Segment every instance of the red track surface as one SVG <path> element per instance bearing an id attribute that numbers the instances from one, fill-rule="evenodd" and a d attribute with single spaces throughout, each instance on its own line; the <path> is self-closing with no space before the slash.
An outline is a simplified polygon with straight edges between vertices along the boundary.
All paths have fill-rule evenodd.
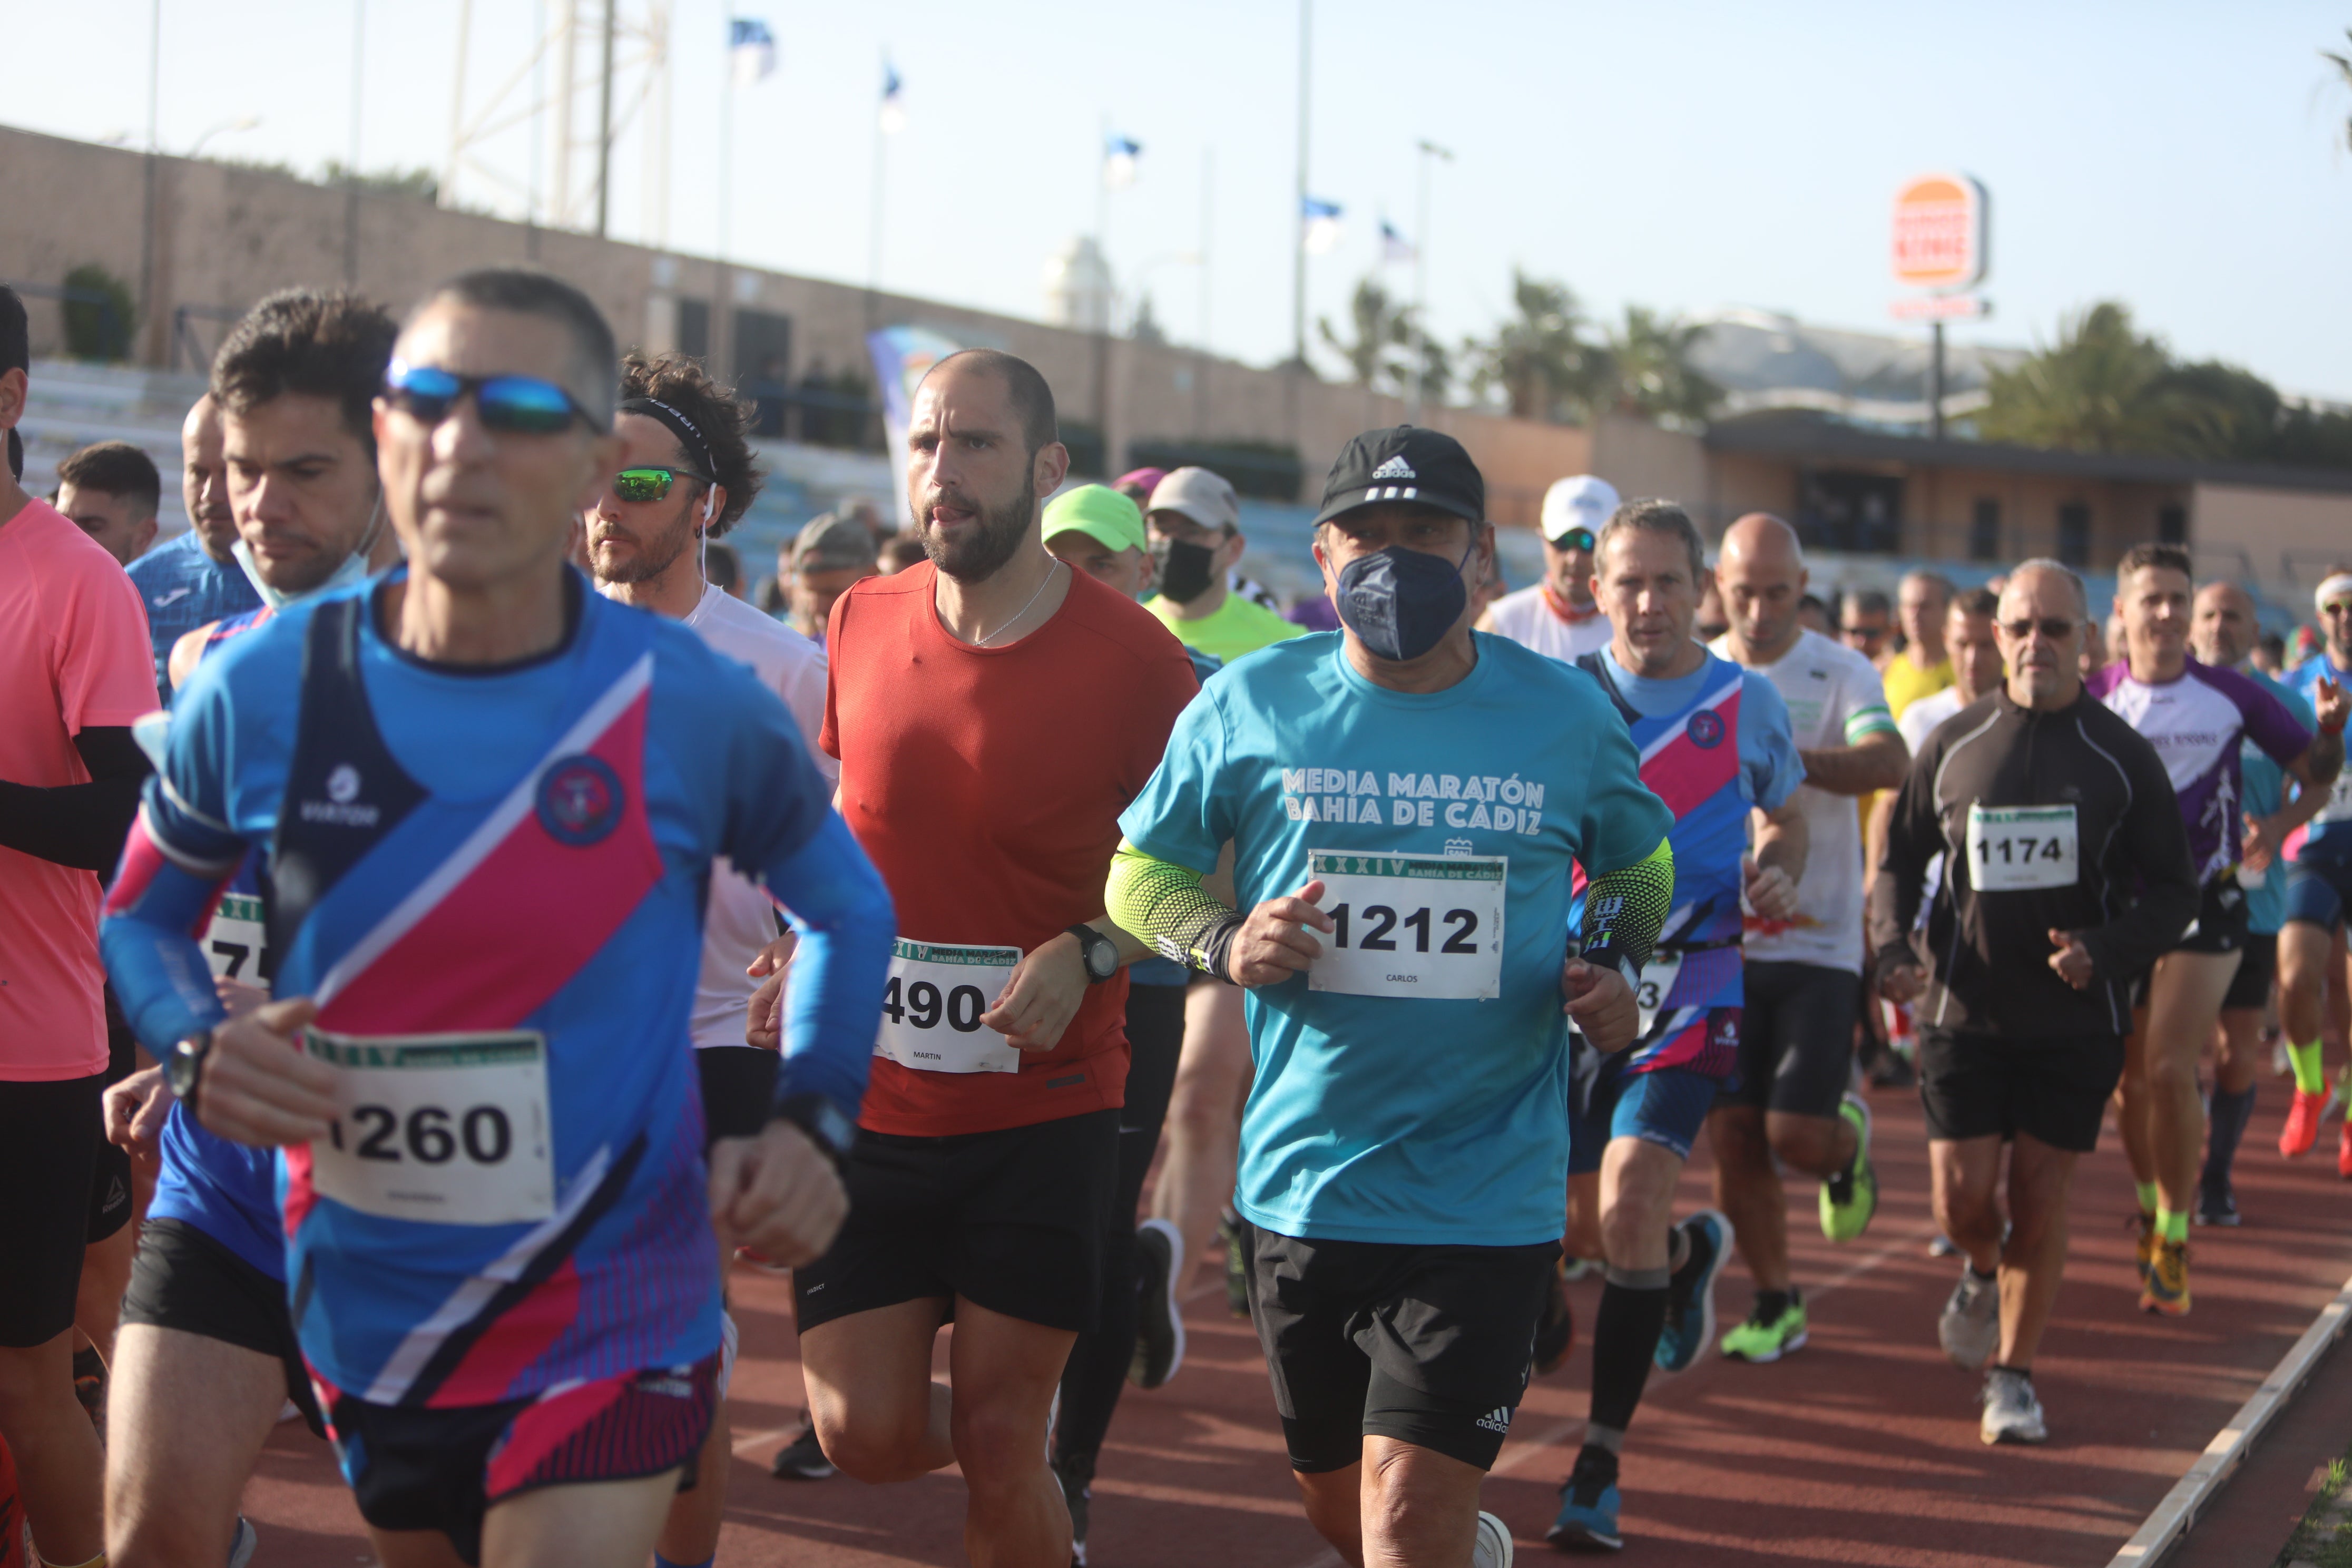
<path id="1" fill-rule="evenodd" d="M 2194 1313 L 2170 1323 L 2135 1312 L 2128 1173 L 2112 1132 L 2078 1178 L 2071 1273 L 2036 1370 L 2053 1439 L 2041 1449 L 1984 1448 L 1977 1438 L 1975 1381 L 1942 1358 L 1933 1325 L 1958 1264 L 1925 1256 L 1932 1232 L 1919 1107 L 1908 1092 L 1875 1096 L 1882 1208 L 1871 1232 L 1844 1249 L 1820 1240 L 1811 1183 L 1791 1186 L 1791 1227 L 1812 1320 L 1811 1347 L 1773 1367 L 1706 1360 L 1678 1379 L 1654 1378 L 1625 1458 L 1627 1559 L 1654 1563 L 2105 1564 L 2352 1271 L 2352 1191 L 2336 1180 L 2328 1147 L 2290 1166 L 2274 1152 L 2283 1090 L 2268 1084 L 2239 1165 L 2242 1230 L 2193 1236 Z M 1213 1288 L 1192 1301 L 1187 1362 L 1169 1388 L 1124 1400 L 1096 1485 L 1090 1558 L 1103 1568 L 1305 1568 L 1335 1563 L 1299 1516 L 1254 1333 L 1226 1315 Z M 963 1489 L 952 1470 L 898 1488 L 775 1481 L 765 1470 L 802 1404 L 785 1283 L 745 1269 L 732 1285 L 744 1350 L 735 1385 L 735 1451 L 722 1564 L 829 1568 L 961 1563 Z M 294 1426 L 279 1428 L 247 1495 L 246 1510 L 263 1531 L 257 1567 L 350 1568 L 373 1557 L 325 1447 Z M 1537 1561 L 1586 1411 L 1586 1349 L 1531 1391 L 1484 1497 Z M 2218 1561 L 2268 1563 L 2294 1522 L 2284 1498 L 2201 1530 L 2200 1549 L 2221 1529 L 2271 1535 Z M 1726 1321 L 1745 1311 L 1749 1286 L 1735 1260 L 1717 1289 Z M 2262 1454 L 2302 1478 L 2343 1447 L 2340 1429 L 2306 1458 Z M 1690 1205 L 1706 1199 L 1704 1153 L 1685 1183 Z M 1574 1287 L 1580 1324 L 1590 1322 L 1598 1286 Z M 2297 1442 L 2291 1420 L 2273 1443 Z"/>

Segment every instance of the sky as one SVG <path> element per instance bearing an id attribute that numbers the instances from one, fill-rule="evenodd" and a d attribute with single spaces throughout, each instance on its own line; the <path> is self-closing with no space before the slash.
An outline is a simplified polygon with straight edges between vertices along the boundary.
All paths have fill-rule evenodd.
<path id="1" fill-rule="evenodd" d="M 2180 355 L 2241 363 L 2293 393 L 2352 401 L 2352 94 L 2318 51 L 2346 48 L 2347 9 L 2292 0 L 2212 4 L 1710 5 L 1317 3 L 1309 19 L 1308 189 L 1345 208 L 1340 245 L 1309 262 L 1309 318 L 1341 318 L 1357 279 L 1381 270 L 1381 219 L 1424 243 L 1430 329 L 1447 342 L 1486 332 L 1508 309 L 1513 268 L 1567 283 L 1598 319 L 1636 303 L 1674 313 L 1758 307 L 1817 324 L 1893 331 L 1887 234 L 1892 195 L 1911 175 L 1947 169 L 1975 174 L 1991 193 L 1990 321 L 1953 327 L 1957 338 L 2034 347 L 2091 301 L 2118 299 Z M 721 180 L 732 189 L 726 248 L 733 259 L 858 284 L 867 280 L 877 191 L 885 288 L 1019 316 L 1043 315 L 1048 258 L 1100 224 L 1123 291 L 1147 290 L 1170 337 L 1262 363 L 1290 349 L 1300 71 L 1299 0 L 1066 4 L 672 0 L 667 238 L 646 203 L 648 106 L 633 110 L 642 43 L 621 42 L 610 232 L 704 256 L 719 248 Z M 160 11 L 159 144 L 313 168 L 350 148 L 356 26 L 361 166 L 443 168 L 457 119 L 483 119 L 503 81 L 510 129 L 478 142 L 457 198 L 520 216 L 533 181 L 532 82 L 552 97 L 558 71 L 528 62 L 559 0 L 153 0 L 0 1 L 0 51 L 11 59 L 0 121 L 59 135 L 145 145 L 151 14 Z M 765 19 L 779 46 L 775 74 L 730 96 L 723 51 L 729 15 Z M 1135 184 L 1100 199 L 1105 128 L 1142 143 Z M 876 110 L 886 57 L 903 78 L 907 126 L 877 153 Z M 580 52 L 577 135 L 593 138 L 596 49 Z M 539 188 L 551 188 L 555 112 L 539 118 Z M 470 9 L 465 104 L 454 115 L 461 15 Z M 1382 281 L 1410 299 L 1413 268 L 1390 266 Z M 642 23 L 654 0 L 618 0 L 623 24 Z M 1423 233 L 1418 180 L 1426 161 L 1431 198 Z M 1416 154 L 1425 139 L 1454 153 L 1444 163 Z"/>

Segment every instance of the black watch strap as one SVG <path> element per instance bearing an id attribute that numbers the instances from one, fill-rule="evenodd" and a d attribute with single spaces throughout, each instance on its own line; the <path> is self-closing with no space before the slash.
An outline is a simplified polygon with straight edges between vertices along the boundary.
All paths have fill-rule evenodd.
<path id="1" fill-rule="evenodd" d="M 856 1137 L 856 1125 L 822 1093 L 809 1092 L 789 1095 L 776 1102 L 772 1119 L 787 1121 L 800 1129 L 839 1170 L 845 1163 Z"/>
<path id="2" fill-rule="evenodd" d="M 203 1068 L 212 1047 L 213 1032 L 206 1028 L 174 1042 L 166 1063 L 166 1079 L 176 1099 L 184 1104 L 191 1118 L 197 1115 Z"/>
<path id="3" fill-rule="evenodd" d="M 1077 938 L 1081 944 L 1083 960 L 1091 984 L 1098 984 L 1116 975 L 1119 965 L 1118 949 L 1111 940 L 1089 925 L 1082 923 L 1066 928 L 1067 932 Z"/>

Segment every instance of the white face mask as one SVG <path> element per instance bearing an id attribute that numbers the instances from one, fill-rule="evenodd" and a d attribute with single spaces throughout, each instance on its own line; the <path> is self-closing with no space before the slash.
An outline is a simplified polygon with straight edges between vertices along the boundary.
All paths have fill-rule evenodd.
<path id="1" fill-rule="evenodd" d="M 230 545 L 233 556 L 265 605 L 274 610 L 364 581 L 369 574 L 367 558 L 382 524 L 383 499 L 380 490 L 367 529 L 358 545 L 325 580 L 306 591 L 290 594 L 268 584 L 259 572 L 255 556 L 240 533 Z"/>

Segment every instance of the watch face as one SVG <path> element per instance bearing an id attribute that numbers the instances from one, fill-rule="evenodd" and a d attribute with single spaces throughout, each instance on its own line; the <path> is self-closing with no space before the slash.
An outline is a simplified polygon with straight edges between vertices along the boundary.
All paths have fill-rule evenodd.
<path id="1" fill-rule="evenodd" d="M 200 1055 L 191 1041 L 182 1041 L 174 1044 L 168 1055 L 165 1065 L 168 1082 L 175 1097 L 185 1099 L 193 1085 Z"/>

